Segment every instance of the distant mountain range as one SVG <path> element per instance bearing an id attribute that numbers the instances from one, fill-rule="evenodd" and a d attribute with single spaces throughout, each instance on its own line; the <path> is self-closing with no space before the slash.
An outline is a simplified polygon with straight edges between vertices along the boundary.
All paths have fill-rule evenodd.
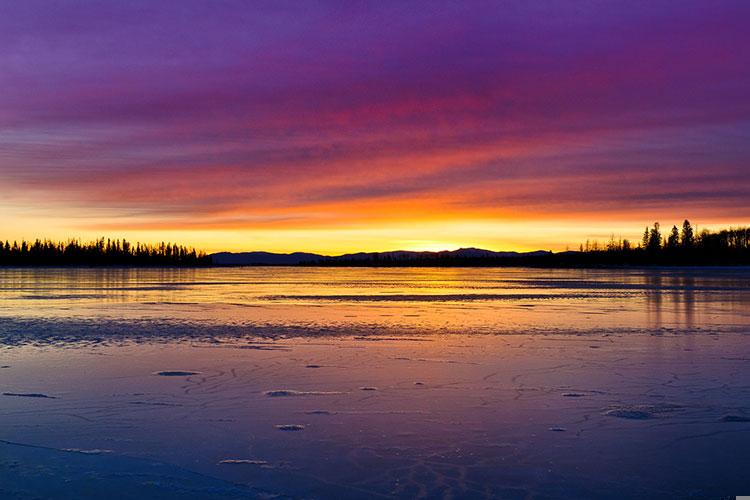
<path id="1" fill-rule="evenodd" d="M 377 252 L 363 252 L 332 256 L 300 252 L 284 254 L 265 252 L 243 252 L 239 253 L 225 252 L 214 253 L 210 255 L 214 265 L 227 266 L 276 265 L 301 265 L 310 264 L 339 265 L 349 263 L 360 265 L 370 263 L 390 263 L 427 262 L 434 261 L 444 263 L 448 261 L 467 261 L 527 258 L 541 257 L 551 255 L 550 251 L 518 252 L 498 252 L 474 248 L 463 248 L 452 251 L 429 252 L 403 251 Z"/>

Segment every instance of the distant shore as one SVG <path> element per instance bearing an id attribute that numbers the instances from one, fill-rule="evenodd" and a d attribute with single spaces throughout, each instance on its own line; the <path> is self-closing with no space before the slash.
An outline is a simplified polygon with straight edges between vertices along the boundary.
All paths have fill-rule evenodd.
<path id="1" fill-rule="evenodd" d="M 226 267 L 251 266 L 350 267 L 517 267 L 562 268 L 679 267 L 709 266 L 713 267 L 750 266 L 750 228 L 730 228 L 715 232 L 704 230 L 697 234 L 690 222 L 686 219 L 679 230 L 675 224 L 667 236 L 663 236 L 658 222 L 644 230 L 642 241 L 635 245 L 626 239 L 615 239 L 614 235 L 605 243 L 587 241 L 576 251 L 553 252 L 544 250 L 527 252 L 495 251 L 477 248 L 464 248 L 442 251 L 414 251 L 362 252 L 331 256 L 305 252 L 283 253 L 261 252 L 221 252 L 210 254 L 192 248 L 170 243 L 151 244 L 131 243 L 125 240 L 101 238 L 88 243 L 72 240 L 61 242 L 42 240 L 0 243 L 0 267 Z"/>

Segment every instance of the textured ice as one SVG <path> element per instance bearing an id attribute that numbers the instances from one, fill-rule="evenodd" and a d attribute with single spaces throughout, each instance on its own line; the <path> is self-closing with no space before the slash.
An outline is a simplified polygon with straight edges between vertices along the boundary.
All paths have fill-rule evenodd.
<path id="1" fill-rule="evenodd" d="M 239 346 L 234 346 L 234 348 L 243 349 L 261 350 L 274 351 L 286 351 L 291 350 L 287 347 L 282 346 L 266 345 L 241 345 Z"/>
<path id="2" fill-rule="evenodd" d="M 224 465 L 248 465 L 267 466 L 269 465 L 267 461 L 262 460 L 248 459 L 225 459 L 218 462 L 219 464 Z"/>
<path id="3" fill-rule="evenodd" d="M 128 404 L 134 405 L 155 406 L 178 407 L 183 405 L 179 403 L 173 403 L 157 401 L 132 401 Z"/>
<path id="4" fill-rule="evenodd" d="M 269 397 L 286 397 L 309 396 L 324 396 L 342 394 L 341 392 L 335 391 L 300 391 L 283 389 L 281 390 L 273 390 L 265 391 L 265 395 Z"/>
<path id="5" fill-rule="evenodd" d="M 181 467 L 153 460 L 142 460 L 117 455 L 113 453 L 94 455 L 67 452 L 59 449 L 5 441 L 0 441 L 0 498 L 5 500 L 52 499 L 79 500 L 121 499 L 168 500 L 229 500 L 278 497 L 262 490 L 193 472 Z"/>
<path id="6" fill-rule="evenodd" d="M 305 426 L 301 424 L 280 424 L 275 426 L 278 430 L 285 431 L 300 431 L 305 429 Z"/>
<path id="7" fill-rule="evenodd" d="M 56 399 L 56 397 L 41 393 L 22 393 L 4 392 L 3 395 L 6 396 L 20 397 L 33 398 L 52 399 Z"/>
<path id="8" fill-rule="evenodd" d="M 53 498 L 62 491 L 70 498 L 218 499 L 235 498 L 618 498 L 719 498 L 750 490 L 750 432 L 745 401 L 750 401 L 750 269 L 677 270 L 357 269 L 254 268 L 177 270 L 0 270 L 0 364 L 0 392 L 59 395 L 59 400 L 4 397 L 0 407 L 0 436 L 17 444 L 0 444 L 0 498 Z M 151 375 L 160 371 L 187 372 L 191 367 L 203 371 L 199 376 L 177 375 L 170 381 Z M 65 300 L 29 300 L 23 295 L 59 295 Z M 383 393 L 361 393 L 359 387 L 378 386 Z M 113 453 L 83 453 L 108 449 Z"/>
<path id="9" fill-rule="evenodd" d="M 407 294 L 373 295 L 362 294 L 352 295 L 272 295 L 259 297 L 261 300 L 274 301 L 298 301 L 302 300 L 319 301 L 352 302 L 457 302 L 539 300 L 572 299 L 583 299 L 597 297 L 590 293 L 568 293 L 564 295 L 551 293 L 534 293 L 516 294 L 512 293 L 496 294 L 466 293 L 468 294 Z M 620 292 L 616 294 L 610 292 L 610 295 L 625 296 L 632 294 L 632 292 Z"/>
<path id="10" fill-rule="evenodd" d="M 726 422 L 750 422 L 750 416 L 744 415 L 729 414 L 729 415 L 722 416 L 721 421 Z"/>
<path id="11" fill-rule="evenodd" d="M 635 420 L 654 418 L 654 413 L 645 409 L 627 408 L 614 408 L 616 409 L 611 409 L 604 412 L 605 415 L 619 418 L 630 419 L 637 419 Z"/>
<path id="12" fill-rule="evenodd" d="M 605 410 L 602 414 L 609 416 L 626 419 L 632 419 L 637 420 L 650 419 L 670 413 L 680 408 L 680 405 L 668 404 L 651 405 L 647 404 L 637 404 L 635 405 L 615 405 Z"/>
<path id="13" fill-rule="evenodd" d="M 98 448 L 91 449 L 69 448 L 62 448 L 61 451 L 74 453 L 78 453 L 86 455 L 98 455 L 112 453 L 112 450 L 106 449 L 96 449 Z"/>
<path id="14" fill-rule="evenodd" d="M 201 372 L 191 371 L 169 370 L 171 371 L 160 371 L 155 373 L 155 375 L 170 377 L 177 377 L 197 375 Z"/>

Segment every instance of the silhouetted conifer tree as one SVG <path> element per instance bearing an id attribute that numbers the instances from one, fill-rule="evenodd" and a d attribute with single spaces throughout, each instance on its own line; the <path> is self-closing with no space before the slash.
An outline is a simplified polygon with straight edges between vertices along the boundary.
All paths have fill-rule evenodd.
<path id="1" fill-rule="evenodd" d="M 676 226 L 673 227 L 667 240 L 667 248 L 673 249 L 678 247 L 680 240 L 679 232 Z"/>
<path id="2" fill-rule="evenodd" d="M 648 232 L 649 234 L 646 249 L 651 252 L 658 251 L 661 247 L 661 241 L 662 239 L 660 231 L 660 226 L 658 222 L 655 222 L 653 228 Z"/>
<path id="3" fill-rule="evenodd" d="M 693 246 L 694 242 L 694 231 L 692 226 L 686 218 L 683 223 L 680 241 L 682 246 L 688 248 Z"/>

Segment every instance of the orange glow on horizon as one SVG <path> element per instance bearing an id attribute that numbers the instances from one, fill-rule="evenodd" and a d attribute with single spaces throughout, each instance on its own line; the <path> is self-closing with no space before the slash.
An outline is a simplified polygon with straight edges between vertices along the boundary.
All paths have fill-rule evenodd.
<path id="1" fill-rule="evenodd" d="M 87 241 L 101 237 L 120 238 L 147 243 L 169 241 L 192 246 L 209 252 L 226 251 L 266 251 L 284 253 L 303 251 L 332 255 L 364 251 L 389 251 L 393 250 L 436 251 L 473 247 L 499 251 L 573 250 L 588 240 L 604 243 L 612 237 L 629 239 L 637 245 L 645 226 L 654 222 L 645 214 L 571 214 L 551 217 L 547 214 L 534 214 L 530 217 L 513 217 L 508 214 L 492 217 L 481 217 L 479 213 L 457 211 L 441 213 L 439 205 L 425 204 L 435 212 L 431 214 L 427 208 L 408 214 L 412 219 L 406 218 L 409 203 L 393 203 L 390 212 L 375 214 L 375 205 L 366 206 L 372 213 L 371 219 L 361 216 L 354 220 L 323 220 L 295 224 L 292 220 L 275 223 L 229 222 L 225 225 L 215 221 L 195 222 L 156 221 L 134 217 L 120 219 L 104 212 L 97 219 L 69 217 L 53 219 L 46 215 L 19 211 L 4 220 L 0 239 L 16 240 L 42 238 L 61 240 L 76 238 Z M 705 223 L 698 219 L 690 219 L 700 229 L 718 229 L 741 224 L 718 217 Z M 664 231 L 682 222 L 681 216 L 658 217 Z"/>

